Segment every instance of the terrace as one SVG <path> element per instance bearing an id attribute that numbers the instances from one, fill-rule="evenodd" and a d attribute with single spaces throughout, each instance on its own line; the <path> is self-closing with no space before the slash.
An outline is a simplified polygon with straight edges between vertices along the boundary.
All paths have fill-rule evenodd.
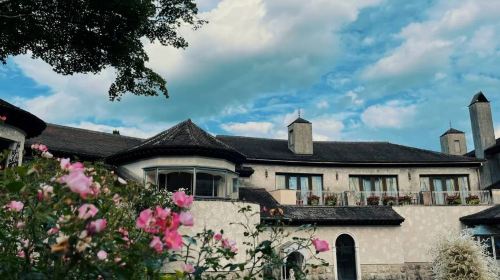
<path id="1" fill-rule="evenodd" d="M 361 191 L 357 192 L 353 191 L 338 192 L 322 191 L 305 191 L 296 190 L 280 189 L 269 192 L 280 204 L 289 205 L 312 206 L 369 206 L 386 205 L 390 206 L 411 205 L 422 205 L 426 206 L 437 205 L 489 205 L 494 203 L 490 191 L 430 191 L 410 192 L 392 191 L 394 192 L 382 191 Z"/>

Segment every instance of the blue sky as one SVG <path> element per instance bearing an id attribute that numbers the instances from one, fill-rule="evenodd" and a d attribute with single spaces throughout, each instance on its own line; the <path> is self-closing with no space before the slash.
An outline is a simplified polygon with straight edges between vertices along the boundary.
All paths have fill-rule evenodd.
<path id="1" fill-rule="evenodd" d="M 120 130 L 122 134 L 144 137 L 151 136 L 186 118 L 190 118 L 211 133 L 283 138 L 287 124 L 295 118 L 299 108 L 304 117 L 313 123 L 314 138 L 318 140 L 369 141 L 387 141 L 439 151 L 439 137 L 449 126 L 451 120 L 453 127 L 467 132 L 469 149 L 473 146 L 467 105 L 474 94 L 480 90 L 490 99 L 497 133 L 500 138 L 500 20 L 496 12 L 500 10 L 500 1 L 404 1 L 362 0 L 358 1 L 330 0 L 305 1 L 295 0 L 200 0 L 201 18 L 209 19 L 209 24 L 197 31 L 181 30 L 191 45 L 184 51 L 153 44 L 145 45 L 150 58 L 149 65 L 167 79 L 171 97 L 167 99 L 127 95 L 119 102 L 108 102 L 107 90 L 114 77 L 113 69 L 107 69 L 96 75 L 59 76 L 48 65 L 25 56 L 11 58 L 6 66 L 0 66 L 0 97 L 32 112 L 49 122 L 105 131 Z"/>

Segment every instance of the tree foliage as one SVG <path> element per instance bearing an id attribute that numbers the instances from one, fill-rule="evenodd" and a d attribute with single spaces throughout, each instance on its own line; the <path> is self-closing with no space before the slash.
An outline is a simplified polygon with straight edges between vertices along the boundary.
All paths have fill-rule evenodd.
<path id="1" fill-rule="evenodd" d="M 194 0 L 25 0 L 0 0 L 0 61 L 5 64 L 9 56 L 14 56 L 28 53 L 34 58 L 40 58 L 52 66 L 55 72 L 65 75 L 77 73 L 97 73 L 108 67 L 113 67 L 118 75 L 108 91 L 111 100 L 119 99 L 126 92 L 147 96 L 158 95 L 158 91 L 168 97 L 166 82 L 163 78 L 145 65 L 149 59 L 144 49 L 144 39 L 179 48 L 186 48 L 189 44 L 177 31 L 182 24 L 190 25 L 196 29 L 206 22 L 196 17 L 198 10 Z"/>

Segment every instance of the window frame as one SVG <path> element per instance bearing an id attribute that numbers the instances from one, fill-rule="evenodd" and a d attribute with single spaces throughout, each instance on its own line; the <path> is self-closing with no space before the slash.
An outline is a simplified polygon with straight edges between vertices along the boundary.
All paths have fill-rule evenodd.
<path id="1" fill-rule="evenodd" d="M 454 185 L 454 191 L 456 192 L 460 192 L 459 185 L 459 178 L 464 177 L 468 178 L 467 179 L 467 183 L 468 189 L 469 192 L 471 187 L 469 174 L 427 174 L 423 175 L 419 175 L 420 178 L 429 178 L 429 191 L 434 192 L 436 191 L 434 187 L 434 179 L 438 179 L 440 180 L 443 187 L 446 187 L 446 180 L 451 179 L 453 179 Z M 442 192 L 447 192 L 443 190 L 442 190 Z"/>
<path id="2" fill-rule="evenodd" d="M 308 179 L 308 191 L 313 191 L 312 180 L 313 177 L 320 177 L 321 179 L 321 188 L 322 193 L 325 190 L 323 174 L 307 173 L 298 173 L 280 172 L 276 172 L 275 175 L 275 190 L 279 190 L 284 188 L 278 188 L 277 183 L 276 177 L 279 176 L 285 176 L 285 189 L 290 190 L 289 183 L 289 178 L 292 177 L 296 177 L 297 179 L 297 186 L 296 190 L 300 190 L 301 188 L 301 182 L 300 178 L 303 177 L 307 177 Z"/>
<path id="3" fill-rule="evenodd" d="M 368 175 L 364 174 L 362 175 L 352 174 L 354 175 L 349 175 L 349 179 L 352 178 L 357 178 L 358 180 L 359 191 L 362 192 L 366 191 L 373 192 L 377 192 L 373 190 L 364 190 L 363 181 L 363 179 L 370 179 L 370 183 L 373 187 L 375 186 L 375 182 L 379 179 L 383 179 L 382 182 L 382 192 L 390 192 L 387 188 L 387 178 L 395 178 L 396 180 L 396 193 L 400 193 L 399 184 L 399 176 L 397 175 Z"/>

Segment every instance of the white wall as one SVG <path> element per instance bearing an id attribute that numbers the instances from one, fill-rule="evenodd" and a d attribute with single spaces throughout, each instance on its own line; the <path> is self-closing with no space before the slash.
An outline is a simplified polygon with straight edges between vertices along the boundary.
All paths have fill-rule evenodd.
<path id="1" fill-rule="evenodd" d="M 323 174 L 323 185 L 325 190 L 339 192 L 349 190 L 349 175 L 397 175 L 399 188 L 401 191 L 416 192 L 421 191 L 419 175 L 452 174 L 469 175 L 470 190 L 479 190 L 479 185 L 476 168 L 458 167 L 453 167 L 413 168 L 360 168 L 318 167 L 296 166 L 254 164 L 244 164 L 251 167 L 256 171 L 250 177 L 243 180 L 244 185 L 264 188 L 271 190 L 275 190 L 275 173 L 292 173 Z M 264 176 L 267 170 L 268 177 Z M 410 174 L 411 179 L 407 175 Z M 338 180 L 336 176 L 338 173 Z"/>

